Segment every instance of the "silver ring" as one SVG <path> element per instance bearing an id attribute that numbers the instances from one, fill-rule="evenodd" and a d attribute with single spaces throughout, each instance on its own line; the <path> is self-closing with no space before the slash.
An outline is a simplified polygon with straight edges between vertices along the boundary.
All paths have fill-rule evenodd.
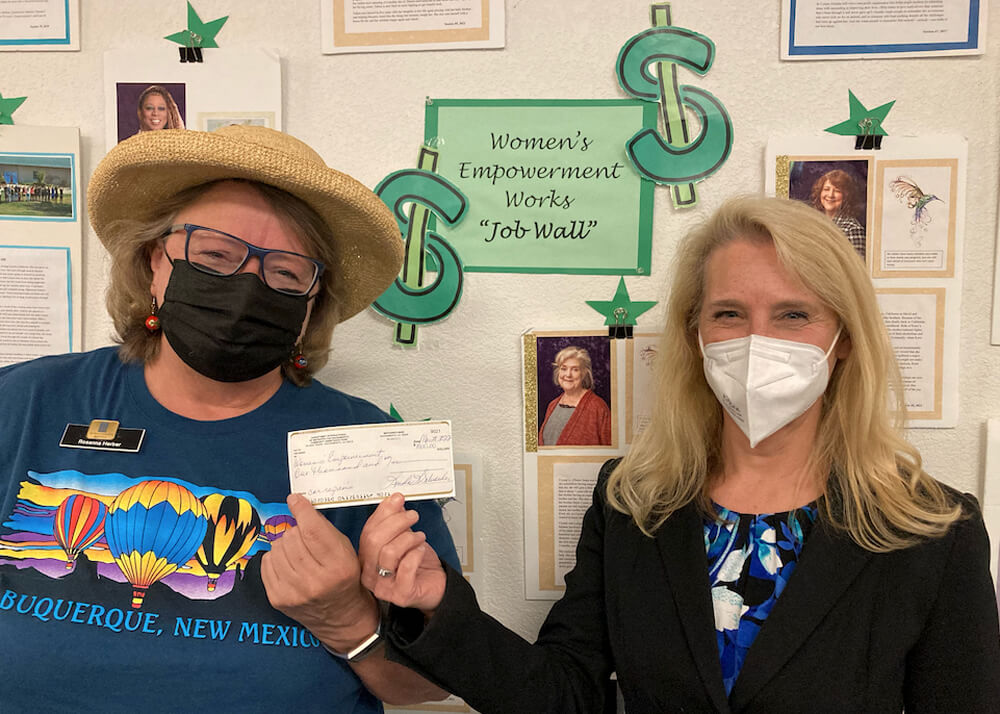
<path id="1" fill-rule="evenodd" d="M 392 570 L 383 568 L 378 566 L 377 571 L 378 576 L 383 577 L 390 577 L 394 574 Z"/>

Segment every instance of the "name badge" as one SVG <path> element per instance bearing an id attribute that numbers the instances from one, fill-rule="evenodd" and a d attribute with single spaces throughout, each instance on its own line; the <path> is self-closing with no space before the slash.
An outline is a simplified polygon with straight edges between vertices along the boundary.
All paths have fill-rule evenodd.
<path id="1" fill-rule="evenodd" d="M 73 424 L 67 424 L 59 443 L 59 447 L 133 453 L 137 453 L 140 449 L 145 433 L 145 429 L 122 428 L 117 421 L 96 419 L 91 421 L 89 425 Z"/>

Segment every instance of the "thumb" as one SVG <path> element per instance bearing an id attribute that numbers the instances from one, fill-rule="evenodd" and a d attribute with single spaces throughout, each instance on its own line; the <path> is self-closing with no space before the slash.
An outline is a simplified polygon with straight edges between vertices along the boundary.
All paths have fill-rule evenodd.
<path id="1" fill-rule="evenodd" d="M 297 493 L 291 493 L 286 500 L 288 507 L 298 526 L 303 537 L 308 541 L 329 537 L 329 531 L 337 531 L 324 516 L 315 508 L 311 502 L 302 495 Z"/>

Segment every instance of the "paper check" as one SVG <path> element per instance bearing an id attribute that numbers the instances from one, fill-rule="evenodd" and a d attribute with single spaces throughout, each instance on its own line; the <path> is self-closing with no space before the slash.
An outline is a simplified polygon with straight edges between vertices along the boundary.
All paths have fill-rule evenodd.
<path id="1" fill-rule="evenodd" d="M 288 434 L 287 445 L 291 491 L 304 494 L 318 509 L 378 502 L 394 492 L 400 492 L 409 500 L 454 497 L 454 470 L 450 421 L 431 422 L 383 423 L 293 431 Z"/>

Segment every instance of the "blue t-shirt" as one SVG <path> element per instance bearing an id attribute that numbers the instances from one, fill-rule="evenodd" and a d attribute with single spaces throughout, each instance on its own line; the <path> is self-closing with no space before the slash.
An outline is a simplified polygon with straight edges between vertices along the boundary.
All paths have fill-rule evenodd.
<path id="1" fill-rule="evenodd" d="M 330 656 L 306 629 L 269 606 L 260 576 L 261 556 L 293 521 L 284 501 L 289 492 L 286 439 L 288 431 L 326 426 L 389 421 L 374 405 L 317 383 L 301 389 L 286 381 L 266 404 L 240 417 L 206 422 L 184 418 L 163 408 L 147 391 L 141 365 L 122 365 L 114 347 L 87 353 L 44 358 L 0 369 L 0 670 L 0 711 L 11 712 L 46 710 L 171 712 L 176 710 L 378 712 L 383 709 L 345 662 Z M 117 420 L 123 429 L 145 429 L 139 453 L 60 446 L 68 424 L 86 425 L 95 419 Z M 458 560 L 438 505 L 422 501 L 419 525 L 438 554 L 456 567 Z M 324 510 L 326 517 L 356 544 L 372 506 Z"/>

